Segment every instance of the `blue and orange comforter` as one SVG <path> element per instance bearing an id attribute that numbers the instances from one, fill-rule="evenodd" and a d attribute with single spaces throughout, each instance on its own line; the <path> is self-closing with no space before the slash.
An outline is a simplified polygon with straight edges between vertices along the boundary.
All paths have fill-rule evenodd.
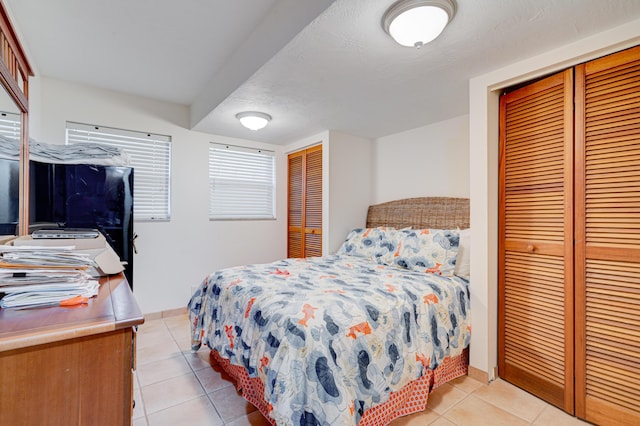
<path id="1" fill-rule="evenodd" d="M 279 425 L 355 425 L 366 410 L 388 399 L 390 392 L 397 391 L 429 369 L 435 369 L 445 357 L 460 355 L 470 339 L 469 293 L 467 281 L 454 276 L 448 278 L 375 263 L 367 259 L 345 255 L 334 255 L 320 258 L 288 259 L 268 264 L 228 268 L 209 275 L 192 297 L 189 304 L 194 350 L 203 343 L 234 364 L 244 366 L 250 377 L 259 377 L 264 384 L 264 398 L 272 408 L 270 414 Z"/>

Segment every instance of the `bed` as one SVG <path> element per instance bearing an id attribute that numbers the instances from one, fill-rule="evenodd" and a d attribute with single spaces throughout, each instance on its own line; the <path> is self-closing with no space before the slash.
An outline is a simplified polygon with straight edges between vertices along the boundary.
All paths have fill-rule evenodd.
<path id="1" fill-rule="evenodd" d="M 193 295 L 188 306 L 192 330 L 192 346 L 195 351 L 205 344 L 211 349 L 211 357 L 235 379 L 238 390 L 274 425 L 384 425 L 397 417 L 425 410 L 429 392 L 446 382 L 467 373 L 470 334 L 469 281 L 456 275 L 456 261 L 459 267 L 461 230 L 469 228 L 469 200 L 460 198 L 422 197 L 369 206 L 366 227 L 351 231 L 336 254 L 317 258 L 286 259 L 268 264 L 252 265 L 223 269 L 207 276 Z"/>

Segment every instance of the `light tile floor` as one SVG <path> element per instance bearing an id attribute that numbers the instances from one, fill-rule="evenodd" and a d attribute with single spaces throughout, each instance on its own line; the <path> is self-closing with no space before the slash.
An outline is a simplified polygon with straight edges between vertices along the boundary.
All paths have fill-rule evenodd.
<path id="1" fill-rule="evenodd" d="M 205 348 L 195 353 L 190 351 L 189 323 L 186 315 L 178 315 L 161 319 L 148 320 L 140 327 L 137 336 L 137 368 L 134 384 L 135 404 L 133 426 L 186 425 L 192 426 L 244 425 L 263 426 L 269 424 L 255 408 L 241 397 L 235 389 L 229 377 L 209 361 L 209 351 Z M 427 409 L 423 412 L 397 419 L 390 425 L 397 426 L 506 425 L 510 426 L 529 425 L 548 425 L 552 426 L 585 424 L 526 392 L 502 380 L 497 380 L 487 385 L 467 377 L 463 377 L 441 386 L 430 395 Z"/>

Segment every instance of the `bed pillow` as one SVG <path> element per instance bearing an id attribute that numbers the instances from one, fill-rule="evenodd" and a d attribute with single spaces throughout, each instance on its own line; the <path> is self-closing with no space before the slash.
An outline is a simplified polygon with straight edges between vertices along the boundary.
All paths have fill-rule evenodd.
<path id="1" fill-rule="evenodd" d="M 341 247 L 338 249 L 337 254 L 343 254 L 373 259 L 377 261 L 382 257 L 393 253 L 397 250 L 397 246 L 399 237 L 397 229 L 387 227 L 378 227 L 376 228 L 358 228 L 351 231 L 347 236 Z"/>
<path id="2" fill-rule="evenodd" d="M 411 230 L 399 232 L 402 236 L 399 240 L 397 249 L 394 253 L 385 255 L 381 260 L 386 264 L 394 265 L 416 271 L 435 274 L 448 277 L 453 275 L 455 267 L 459 243 L 459 230 L 421 229 L 423 230 Z"/>
<path id="3" fill-rule="evenodd" d="M 459 231 L 459 245 L 458 252 L 456 260 L 456 265 L 454 271 L 454 275 L 458 276 L 467 280 L 470 280 L 470 229 L 464 229 Z"/>

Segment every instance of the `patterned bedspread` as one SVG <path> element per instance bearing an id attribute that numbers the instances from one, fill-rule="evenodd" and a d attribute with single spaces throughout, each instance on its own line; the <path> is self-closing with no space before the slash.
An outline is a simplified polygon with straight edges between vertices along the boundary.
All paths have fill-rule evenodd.
<path id="1" fill-rule="evenodd" d="M 207 276 L 189 303 L 194 350 L 204 343 L 234 364 L 244 366 L 251 377 L 259 377 L 265 385 L 265 399 L 272 408 L 270 414 L 279 425 L 356 425 L 366 410 L 389 399 L 389 394 L 422 375 L 426 369 L 434 369 L 448 356 L 458 356 L 470 342 L 470 327 L 468 282 L 456 277 L 447 278 L 375 263 L 367 259 L 345 255 L 334 255 L 320 258 L 288 259 L 264 265 L 251 265 L 225 269 Z"/>

